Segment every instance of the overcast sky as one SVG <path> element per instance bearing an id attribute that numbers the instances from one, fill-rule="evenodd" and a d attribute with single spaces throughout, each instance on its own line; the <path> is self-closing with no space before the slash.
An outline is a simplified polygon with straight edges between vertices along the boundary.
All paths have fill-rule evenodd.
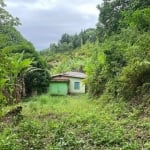
<path id="1" fill-rule="evenodd" d="M 95 27 L 98 20 L 98 16 L 99 12 L 96 7 L 97 5 L 101 3 L 102 0 L 4 0 L 7 5 L 7 9 L 13 16 L 18 17 L 19 17 L 22 24 L 18 29 L 26 39 L 32 42 L 37 50 L 41 50 L 49 47 L 50 43 L 56 42 L 60 39 L 62 34 L 64 33 L 73 34 L 78 33 L 82 30 L 93 27 Z"/>

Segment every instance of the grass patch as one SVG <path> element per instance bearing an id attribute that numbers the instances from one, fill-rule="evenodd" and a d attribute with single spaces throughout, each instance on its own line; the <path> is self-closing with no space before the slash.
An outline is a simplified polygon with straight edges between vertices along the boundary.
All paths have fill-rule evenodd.
<path id="1" fill-rule="evenodd" d="M 65 96 L 54 97 L 47 95 L 40 95 L 42 96 L 33 97 L 20 104 L 23 108 L 22 114 L 24 118 L 16 125 L 7 125 L 2 122 L 0 124 L 0 149 L 6 149 L 10 150 L 12 149 L 19 150 L 23 149 L 48 150 L 54 149 L 67 150 L 79 149 L 84 150 L 139 150 L 143 149 L 146 150 L 150 149 L 150 119 L 147 115 L 143 116 L 140 115 L 141 109 L 135 107 L 131 107 L 128 103 L 121 101 L 116 102 L 114 101 L 107 102 L 102 100 L 100 101 L 92 100 L 88 100 L 87 95 Z"/>

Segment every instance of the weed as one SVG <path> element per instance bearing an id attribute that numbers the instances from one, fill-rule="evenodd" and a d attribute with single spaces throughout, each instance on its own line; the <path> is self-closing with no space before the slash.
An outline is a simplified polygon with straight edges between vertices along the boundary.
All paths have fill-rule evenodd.
<path id="1" fill-rule="evenodd" d="M 100 101 L 88 100 L 87 95 L 59 97 L 53 97 L 48 95 L 37 96 L 34 98 L 26 101 L 21 104 L 23 108 L 22 113 L 24 117 L 18 124 L 11 126 L 7 125 L 3 126 L 3 122 L 0 122 L 0 149 L 10 149 L 21 150 L 19 149 L 29 150 L 33 149 L 38 150 L 49 150 L 53 149 L 60 150 L 75 150 L 73 149 L 82 150 L 119 150 L 138 150 L 142 149 L 149 150 L 150 126 L 150 121 L 149 117 L 146 112 L 141 114 L 142 106 L 138 107 L 132 107 L 127 103 L 123 101 L 106 101 L 102 99 Z M 149 110 L 147 107 L 145 110 Z"/>

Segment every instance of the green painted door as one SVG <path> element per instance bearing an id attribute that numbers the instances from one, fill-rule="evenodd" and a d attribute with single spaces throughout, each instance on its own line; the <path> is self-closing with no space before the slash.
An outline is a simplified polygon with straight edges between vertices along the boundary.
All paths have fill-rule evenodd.
<path id="1" fill-rule="evenodd" d="M 67 95 L 68 93 L 68 83 L 66 82 L 51 82 L 50 85 L 50 94 L 53 95 Z"/>

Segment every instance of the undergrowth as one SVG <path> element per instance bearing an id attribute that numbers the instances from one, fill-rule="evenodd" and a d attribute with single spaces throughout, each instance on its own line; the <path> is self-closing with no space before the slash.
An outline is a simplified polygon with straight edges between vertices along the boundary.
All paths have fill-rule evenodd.
<path id="1" fill-rule="evenodd" d="M 56 149 L 61 150 L 128 150 L 150 150 L 150 127 L 149 108 L 148 106 L 144 108 L 141 106 L 132 107 L 130 104 L 120 100 L 116 101 L 109 101 L 104 100 L 104 98 L 99 101 L 95 100 L 89 100 L 86 95 L 67 96 L 61 97 L 52 97 L 48 95 L 43 95 L 34 97 L 27 99 L 19 105 L 23 106 L 22 114 L 23 118 L 16 124 L 7 122 L 7 123 L 1 120 L 0 125 L 0 150 L 54 150 Z M 3 110 L 3 114 L 9 109 L 11 108 L 6 108 Z"/>

